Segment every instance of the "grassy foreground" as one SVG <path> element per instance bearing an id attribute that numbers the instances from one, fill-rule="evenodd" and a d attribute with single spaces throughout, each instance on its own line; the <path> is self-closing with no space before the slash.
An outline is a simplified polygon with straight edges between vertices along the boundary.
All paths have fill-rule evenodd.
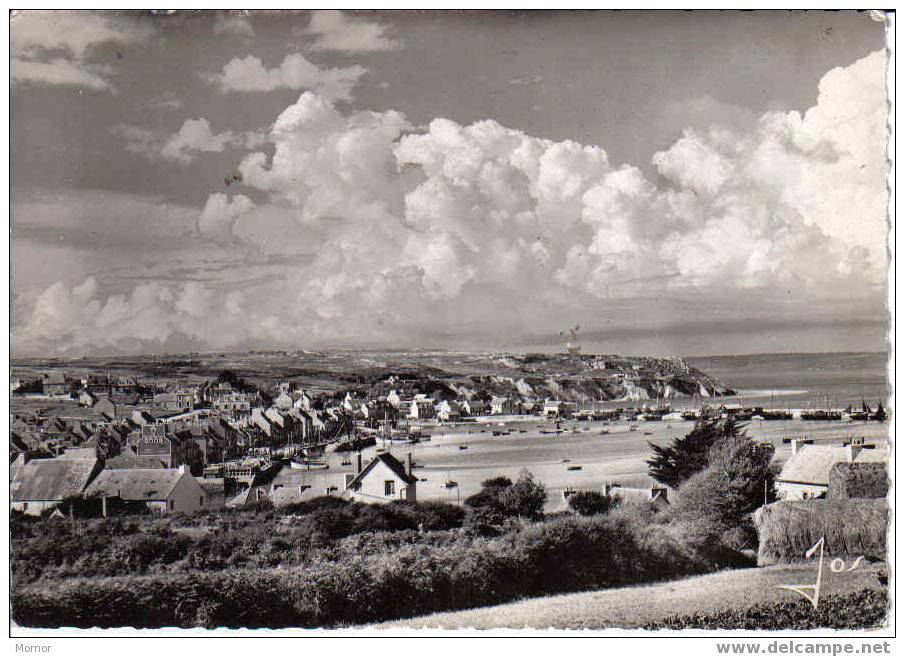
<path id="1" fill-rule="evenodd" d="M 746 609 L 754 605 L 798 600 L 800 595 L 773 587 L 784 584 L 812 584 L 816 575 L 816 563 L 801 563 L 758 568 L 737 569 L 661 583 L 528 599 L 512 603 L 463 611 L 440 613 L 381 624 L 379 628 L 473 628 L 477 629 L 518 628 L 597 629 L 620 628 L 636 628 L 655 623 L 672 616 Z M 881 590 L 876 574 L 886 566 L 877 563 L 864 564 L 854 572 L 834 574 L 825 566 L 820 596 L 847 594 L 867 589 Z"/>

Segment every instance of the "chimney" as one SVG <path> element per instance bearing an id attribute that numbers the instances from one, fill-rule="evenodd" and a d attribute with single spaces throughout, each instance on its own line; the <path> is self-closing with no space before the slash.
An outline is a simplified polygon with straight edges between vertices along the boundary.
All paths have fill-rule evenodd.
<path id="1" fill-rule="evenodd" d="M 846 453 L 846 458 L 848 463 L 853 463 L 857 457 L 864 445 L 854 442 L 848 444 L 844 446 Z"/>
<path id="2" fill-rule="evenodd" d="M 362 456 L 361 452 L 357 452 L 357 461 L 356 472 L 360 474 L 362 471 Z"/>
<path id="3" fill-rule="evenodd" d="M 407 455 L 406 471 L 408 476 L 412 478 L 413 465 L 412 458 L 412 454 L 410 451 Z"/>

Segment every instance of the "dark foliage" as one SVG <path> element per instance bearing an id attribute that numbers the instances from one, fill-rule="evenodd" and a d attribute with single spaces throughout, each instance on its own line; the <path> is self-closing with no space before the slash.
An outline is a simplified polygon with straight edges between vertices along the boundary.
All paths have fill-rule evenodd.
<path id="1" fill-rule="evenodd" d="M 888 607 L 888 592 L 879 590 L 866 589 L 860 592 L 844 595 L 830 595 L 821 597 L 816 611 L 809 601 L 802 599 L 771 604 L 756 605 L 744 610 L 730 610 L 707 614 L 675 615 L 648 625 L 643 629 L 710 629 L 769 630 L 856 629 L 881 627 L 887 623 Z"/>
<path id="2" fill-rule="evenodd" d="M 26 627 L 90 626 L 181 627 L 319 627 L 379 621 L 425 613 L 498 603 L 528 596 L 635 584 L 706 572 L 725 565 L 705 559 L 686 547 L 678 533 L 621 513 L 588 518 L 571 516 L 520 527 L 496 538 L 473 537 L 453 532 L 425 533 L 407 531 L 392 533 L 364 533 L 339 541 L 330 550 L 313 556 L 301 567 L 270 569 L 240 567 L 216 572 L 178 571 L 142 576 L 65 580 L 14 590 L 12 601 L 15 621 Z"/>
<path id="3" fill-rule="evenodd" d="M 675 438 L 667 447 L 661 447 L 649 442 L 652 452 L 652 457 L 646 461 L 651 477 L 657 481 L 673 488 L 677 488 L 690 477 L 706 467 L 710 448 L 720 439 L 744 435 L 743 427 L 733 417 L 725 419 L 702 419 L 697 422 L 691 432 L 684 436 Z"/>
<path id="4" fill-rule="evenodd" d="M 612 497 L 595 491 L 579 491 L 571 495 L 568 499 L 568 505 L 570 510 L 583 516 L 599 515 L 608 513 L 618 501 Z"/>
<path id="5" fill-rule="evenodd" d="M 757 546 L 757 536 L 751 515 L 758 508 L 775 500 L 774 481 L 775 473 L 771 463 L 775 449 L 769 444 L 760 444 L 742 435 L 721 439 L 709 449 L 706 468 L 687 479 L 678 492 L 678 498 L 670 509 L 671 516 L 695 526 L 711 540 L 724 543 L 736 549 L 752 548 Z"/>

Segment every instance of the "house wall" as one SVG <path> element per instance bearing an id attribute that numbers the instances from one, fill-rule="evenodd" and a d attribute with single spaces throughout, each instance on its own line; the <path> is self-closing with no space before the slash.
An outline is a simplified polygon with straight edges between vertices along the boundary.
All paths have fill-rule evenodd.
<path id="1" fill-rule="evenodd" d="M 58 500 L 40 501 L 28 500 L 30 501 L 11 502 L 10 506 L 11 510 L 23 512 L 28 515 L 37 516 L 41 515 L 46 509 L 51 509 L 57 506 L 61 502 Z"/>
<path id="2" fill-rule="evenodd" d="M 410 486 L 402 480 L 389 468 L 383 462 L 378 462 L 374 469 L 369 472 L 360 483 L 360 490 L 350 490 L 351 497 L 356 501 L 367 503 L 384 503 L 396 500 L 416 501 L 416 489 L 414 485 Z M 394 493 L 388 497 L 385 493 L 385 483 L 391 479 L 394 483 Z"/>
<path id="3" fill-rule="evenodd" d="M 167 498 L 167 513 L 193 513 L 200 510 L 205 507 L 206 495 L 204 491 L 191 474 L 186 473 L 180 479 Z"/>
<path id="4" fill-rule="evenodd" d="M 777 481 L 776 488 L 778 498 L 784 500 L 799 500 L 819 497 L 827 492 L 829 486 L 818 484 L 807 484 Z"/>

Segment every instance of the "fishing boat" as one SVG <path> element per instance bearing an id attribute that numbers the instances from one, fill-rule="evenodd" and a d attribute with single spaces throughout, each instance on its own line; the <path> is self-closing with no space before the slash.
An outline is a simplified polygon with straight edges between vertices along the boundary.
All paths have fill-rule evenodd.
<path id="1" fill-rule="evenodd" d="M 572 466 L 567 466 L 567 470 L 570 471 L 578 471 L 582 470 L 582 466 L 580 465 L 570 465 Z"/>
<path id="2" fill-rule="evenodd" d="M 466 450 L 469 448 L 468 445 L 463 445 L 462 444 L 458 445 L 458 447 L 459 450 Z"/>

